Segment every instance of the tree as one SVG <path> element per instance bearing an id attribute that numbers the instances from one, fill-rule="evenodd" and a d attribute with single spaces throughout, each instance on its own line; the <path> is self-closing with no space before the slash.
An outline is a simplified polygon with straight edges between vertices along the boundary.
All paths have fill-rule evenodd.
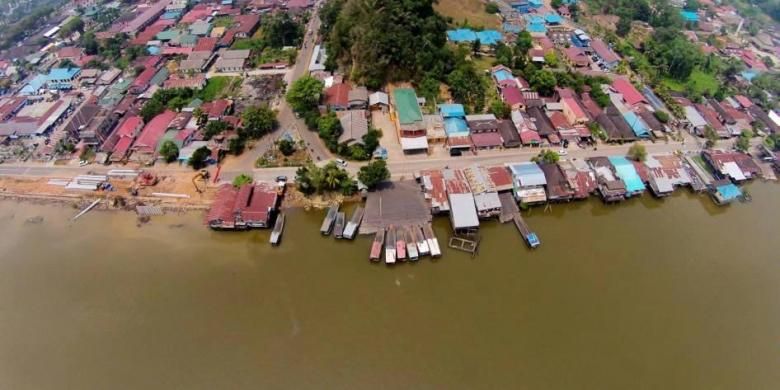
<path id="1" fill-rule="evenodd" d="M 704 130 L 704 136 L 706 139 L 705 147 L 708 148 L 713 148 L 716 144 L 718 140 L 718 136 L 714 129 L 711 126 L 707 125 Z"/>
<path id="2" fill-rule="evenodd" d="M 153 118 L 164 111 L 166 106 L 160 101 L 155 99 L 151 99 L 140 109 L 140 115 L 146 124 Z"/>
<path id="3" fill-rule="evenodd" d="M 385 1 L 355 1 L 346 1 L 326 40 L 328 56 L 338 63 L 341 68 L 346 69 L 351 81 L 376 89 L 389 81 L 410 80 L 417 80 L 429 70 L 442 77 L 451 71 L 450 51 L 445 47 L 447 23 L 445 19 L 433 9 L 433 0 Z"/>
<path id="4" fill-rule="evenodd" d="M 630 32 L 631 28 L 631 19 L 624 17 L 620 17 L 617 24 L 616 25 L 616 34 L 621 37 L 625 37 Z"/>
<path id="5" fill-rule="evenodd" d="M 556 76 L 551 72 L 547 70 L 542 70 L 534 73 L 529 82 L 534 89 L 544 96 L 551 96 L 557 84 Z"/>
<path id="6" fill-rule="evenodd" d="M 485 9 L 486 13 L 492 14 L 496 14 L 500 12 L 500 10 L 497 4 L 493 2 L 490 2 L 485 5 Z"/>
<path id="7" fill-rule="evenodd" d="M 516 51 L 516 55 L 521 56 L 526 56 L 528 52 L 533 46 L 533 39 L 531 35 L 528 31 L 521 31 L 518 35 L 515 45 Z"/>
<path id="8" fill-rule="evenodd" d="M 664 111 L 656 110 L 654 113 L 654 115 L 658 121 L 664 124 L 668 123 L 670 119 L 669 114 Z"/>
<path id="9" fill-rule="evenodd" d="M 381 131 L 374 128 L 370 128 L 366 134 L 362 137 L 363 143 L 363 147 L 369 157 L 376 149 L 379 145 L 379 139 L 382 135 Z"/>
<path id="10" fill-rule="evenodd" d="M 265 21 L 262 27 L 263 37 L 270 47 L 279 48 L 287 46 L 297 46 L 300 42 L 304 31 L 303 26 L 291 18 L 289 13 L 283 12 L 274 14 L 274 16 L 264 19 Z"/>
<path id="11" fill-rule="evenodd" d="M 547 65 L 551 67 L 557 67 L 559 63 L 557 55 L 553 52 L 551 51 L 545 54 L 544 55 L 544 60 Z"/>
<path id="12" fill-rule="evenodd" d="M 454 99 L 464 103 L 469 107 L 471 112 L 481 112 L 485 104 L 485 94 L 486 86 L 484 80 L 481 75 L 477 72 L 472 63 L 461 63 L 456 69 L 451 72 L 447 78 L 447 82 L 450 87 L 450 91 Z"/>
<path id="13" fill-rule="evenodd" d="M 179 154 L 179 148 L 174 142 L 170 140 L 166 140 L 160 147 L 160 154 L 164 159 L 168 163 L 172 163 L 178 158 Z"/>
<path id="14" fill-rule="evenodd" d="M 553 164 L 557 163 L 560 159 L 559 154 L 553 150 L 543 149 L 539 154 L 530 160 L 537 163 L 542 163 Z"/>
<path id="15" fill-rule="evenodd" d="M 494 114 L 497 118 L 502 119 L 508 119 L 511 114 L 511 109 L 508 104 L 500 100 L 494 100 L 491 104 L 490 108 L 490 112 Z"/>
<path id="16" fill-rule="evenodd" d="M 472 44 L 472 53 L 475 57 L 479 57 L 481 56 L 481 52 L 480 52 L 482 44 L 481 43 L 480 39 L 476 39 Z"/>
<path id="17" fill-rule="evenodd" d="M 254 181 L 252 176 L 242 173 L 237 176 L 233 179 L 232 184 L 234 187 L 239 188 L 247 184 L 251 184 Z"/>
<path id="18" fill-rule="evenodd" d="M 66 38 L 76 32 L 84 32 L 84 23 L 80 16 L 76 16 L 69 19 L 60 29 L 59 33 L 58 33 L 61 38 Z"/>
<path id="19" fill-rule="evenodd" d="M 629 149 L 627 155 L 630 159 L 640 162 L 645 161 L 647 154 L 646 148 L 643 144 L 635 143 Z"/>
<path id="20" fill-rule="evenodd" d="M 321 193 L 327 191 L 331 191 L 338 190 L 347 195 L 354 193 L 354 187 L 353 180 L 346 171 L 331 161 L 322 168 L 318 167 L 312 163 L 310 163 L 298 169 L 296 173 L 296 183 L 300 191 L 305 194 Z"/>
<path id="21" fill-rule="evenodd" d="M 295 146 L 294 142 L 287 139 L 282 139 L 277 142 L 277 146 L 279 150 L 284 156 L 288 156 L 292 155 L 295 151 Z"/>
<path id="22" fill-rule="evenodd" d="M 317 79 L 310 76 L 305 76 L 295 81 L 292 85 L 286 96 L 286 100 L 295 112 L 302 113 L 315 110 L 318 104 L 323 91 L 324 83 Z"/>
<path id="23" fill-rule="evenodd" d="M 553 9 L 557 9 L 563 5 L 563 1 L 561 0 L 552 0 L 550 4 Z"/>
<path id="24" fill-rule="evenodd" d="M 276 128 L 278 124 L 275 111 L 266 106 L 253 106 L 244 110 L 242 115 L 243 133 L 250 139 L 257 139 L 261 137 Z"/>
<path id="25" fill-rule="evenodd" d="M 95 36 L 95 32 L 89 31 L 82 35 L 81 40 L 81 45 L 84 49 L 86 55 L 94 55 L 98 54 L 99 48 L 100 47 Z"/>
<path id="26" fill-rule="evenodd" d="M 237 137 L 232 137 L 228 142 L 228 152 L 233 155 L 237 156 L 243 153 L 246 145 L 246 138 L 240 135 Z"/>
<path id="27" fill-rule="evenodd" d="M 367 187 L 370 189 L 374 189 L 380 183 L 390 178 L 390 173 L 384 160 L 376 160 L 360 168 L 357 175 L 358 179 Z"/>
<path id="28" fill-rule="evenodd" d="M 215 136 L 219 135 L 224 131 L 230 128 L 230 125 L 226 122 L 219 120 L 209 121 L 206 125 L 203 132 L 204 140 L 209 140 Z"/>
<path id="29" fill-rule="evenodd" d="M 341 124 L 337 116 L 334 112 L 329 112 L 329 113 L 320 117 L 317 124 L 318 133 L 320 138 L 324 140 L 329 149 L 334 150 L 338 147 L 338 139 L 343 131 Z"/>
<path id="30" fill-rule="evenodd" d="M 735 148 L 740 151 L 744 153 L 748 152 L 750 145 L 750 140 L 754 134 L 749 130 L 743 130 L 738 138 L 735 143 Z"/>
<path id="31" fill-rule="evenodd" d="M 193 169 L 198 170 L 204 168 L 207 164 L 207 162 L 211 155 L 211 152 L 208 147 L 204 146 L 195 150 L 189 160 L 188 163 Z"/>

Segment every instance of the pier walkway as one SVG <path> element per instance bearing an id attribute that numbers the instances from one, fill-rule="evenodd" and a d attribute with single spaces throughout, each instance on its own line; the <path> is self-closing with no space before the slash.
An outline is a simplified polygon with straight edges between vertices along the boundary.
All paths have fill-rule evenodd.
<path id="1" fill-rule="evenodd" d="M 531 230 L 519 212 L 513 213 L 513 221 L 516 227 L 521 234 L 523 238 L 526 242 L 531 248 L 535 248 L 540 245 L 540 241 L 536 233 L 532 232 Z"/>

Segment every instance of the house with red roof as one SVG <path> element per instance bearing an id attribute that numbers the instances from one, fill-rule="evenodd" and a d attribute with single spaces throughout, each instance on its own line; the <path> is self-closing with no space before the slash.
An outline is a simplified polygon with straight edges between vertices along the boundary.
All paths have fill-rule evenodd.
<path id="1" fill-rule="evenodd" d="M 251 14 L 245 15 L 238 15 L 234 16 L 234 20 L 237 25 L 231 29 L 235 31 L 235 37 L 240 38 L 246 38 L 250 37 L 254 34 L 257 29 L 259 25 L 260 19 L 259 15 Z"/>
<path id="2" fill-rule="evenodd" d="M 624 102 L 631 107 L 641 103 L 647 103 L 647 102 L 643 95 L 635 88 L 631 82 L 624 78 L 619 77 L 614 80 L 610 88 L 615 92 L 621 94 Z"/>
<path id="3" fill-rule="evenodd" d="M 163 89 L 186 88 L 190 88 L 198 90 L 203 88 L 206 83 L 206 78 L 204 74 L 198 74 L 192 77 L 182 77 L 172 76 L 167 80 L 163 84 Z"/>
<path id="4" fill-rule="evenodd" d="M 325 97 L 324 101 L 326 106 L 330 109 L 336 111 L 340 111 L 347 110 L 349 106 L 349 92 L 351 89 L 350 83 L 338 83 L 325 90 Z"/>
<path id="5" fill-rule="evenodd" d="M 157 151 L 160 141 L 171 123 L 176 117 L 177 113 L 171 110 L 167 110 L 156 116 L 146 124 L 131 149 L 133 150 L 132 158 L 137 161 L 150 162 L 156 158 Z"/>
<path id="6" fill-rule="evenodd" d="M 584 109 L 576 97 L 573 95 L 571 96 L 564 97 L 559 101 L 562 105 L 563 109 L 563 114 L 566 118 L 569 123 L 574 124 L 587 124 L 590 120 Z"/>
<path id="7" fill-rule="evenodd" d="M 563 50 L 564 56 L 567 62 L 571 65 L 575 67 L 586 67 L 590 65 L 590 60 L 586 52 L 581 48 L 576 46 L 572 46 Z"/>
<path id="8" fill-rule="evenodd" d="M 513 86 L 511 87 L 507 87 L 500 90 L 501 96 L 503 101 L 513 110 L 525 110 L 526 102 L 522 92 L 521 92 L 519 88 Z"/>
<path id="9" fill-rule="evenodd" d="M 210 121 L 222 120 L 232 106 L 232 101 L 225 99 L 219 99 L 212 102 L 207 102 L 200 106 L 202 112 L 207 116 L 207 120 Z"/>
<path id="10" fill-rule="evenodd" d="M 138 133 L 143 128 L 143 119 L 139 116 L 132 115 L 128 117 L 117 126 L 117 127 L 101 146 L 102 151 L 111 153 L 110 161 L 117 162 L 125 160 L 128 151 Z"/>
<path id="11" fill-rule="evenodd" d="M 609 69 L 613 69 L 619 64 L 620 58 L 604 41 L 598 38 L 594 38 L 591 42 L 590 46 L 606 68 Z"/>
<path id="12" fill-rule="evenodd" d="M 218 38 L 214 37 L 200 37 L 197 41 L 195 47 L 191 50 L 194 52 L 206 52 L 210 53 L 214 51 L 216 47 L 218 42 Z"/>
<path id="13" fill-rule="evenodd" d="M 214 201 L 206 217 L 206 224 L 213 229 L 234 229 L 269 228 L 272 216 L 278 206 L 279 195 L 274 185 L 269 183 L 259 183 L 257 184 L 246 184 L 237 189 L 232 184 L 224 184 L 219 187 Z"/>
<path id="14" fill-rule="evenodd" d="M 67 59 L 73 61 L 77 59 L 83 55 L 83 49 L 76 47 L 71 46 L 67 46 L 59 49 L 56 54 L 57 59 L 61 61 Z"/>

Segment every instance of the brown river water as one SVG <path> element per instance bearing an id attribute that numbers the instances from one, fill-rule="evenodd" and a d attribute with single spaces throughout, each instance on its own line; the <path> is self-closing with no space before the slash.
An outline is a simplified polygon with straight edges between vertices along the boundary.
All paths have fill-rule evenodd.
<path id="1" fill-rule="evenodd" d="M 719 208 L 707 198 L 683 191 L 663 201 L 646 196 L 618 205 L 604 206 L 598 200 L 533 209 L 526 221 L 539 234 L 543 246 L 533 251 L 527 249 L 512 224 L 484 223 L 480 251 L 476 258 L 446 249 L 442 259 L 389 267 L 367 261 L 371 237 L 343 243 L 318 235 L 323 212 L 290 211 L 282 246 L 274 249 L 267 243 L 269 232 L 219 233 L 204 228 L 200 213 L 157 216 L 140 228 L 133 214 L 95 211 L 72 223 L 75 208 L 0 202 L 0 389 L 271 389 L 464 388 L 591 389 L 776 389 L 780 387 L 780 259 L 778 247 L 780 185 L 755 183 L 749 187 L 754 202 Z M 442 244 L 448 228 L 447 218 L 437 218 L 435 226 Z M 41 223 L 28 223 L 27 218 L 43 216 Z"/>

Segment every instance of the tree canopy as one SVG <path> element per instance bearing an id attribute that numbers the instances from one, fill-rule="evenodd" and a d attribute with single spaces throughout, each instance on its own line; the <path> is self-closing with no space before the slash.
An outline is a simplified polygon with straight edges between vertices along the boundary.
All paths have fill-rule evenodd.
<path id="1" fill-rule="evenodd" d="M 247 174 L 242 173 L 237 176 L 233 179 L 232 183 L 234 187 L 238 188 L 246 184 L 251 184 L 253 181 L 253 177 Z"/>
<path id="2" fill-rule="evenodd" d="M 645 147 L 643 144 L 635 143 L 629 149 L 627 153 L 627 157 L 633 160 L 640 162 L 644 161 L 647 157 L 647 152 Z"/>
<path id="3" fill-rule="evenodd" d="M 447 61 L 441 61 L 442 56 L 446 56 L 445 39 L 446 21 L 433 10 L 433 0 L 380 1 L 376 0 L 347 0 L 333 25 L 327 40 L 328 57 L 336 61 L 339 65 L 349 69 L 349 79 L 372 88 L 377 88 L 388 81 L 418 79 L 427 71 L 433 71 L 440 80 L 448 71 L 443 68 Z"/>
<path id="4" fill-rule="evenodd" d="M 366 186 L 370 189 L 374 189 L 380 183 L 390 178 L 390 173 L 384 160 L 376 160 L 360 168 L 357 175 L 358 179 Z"/>
<path id="5" fill-rule="evenodd" d="M 174 162 L 178 158 L 179 154 L 179 148 L 174 142 L 170 140 L 166 140 L 161 146 L 159 152 L 165 161 L 169 163 Z"/>
<path id="6" fill-rule="evenodd" d="M 293 83 L 286 95 L 286 100 L 295 112 L 302 113 L 315 110 L 318 104 L 324 88 L 324 83 L 316 78 L 310 76 L 306 76 L 300 78 Z"/>
<path id="7" fill-rule="evenodd" d="M 276 128 L 278 124 L 275 111 L 266 106 L 253 106 L 244 110 L 242 117 L 243 130 L 242 134 L 251 139 L 256 139 L 261 137 Z"/>

